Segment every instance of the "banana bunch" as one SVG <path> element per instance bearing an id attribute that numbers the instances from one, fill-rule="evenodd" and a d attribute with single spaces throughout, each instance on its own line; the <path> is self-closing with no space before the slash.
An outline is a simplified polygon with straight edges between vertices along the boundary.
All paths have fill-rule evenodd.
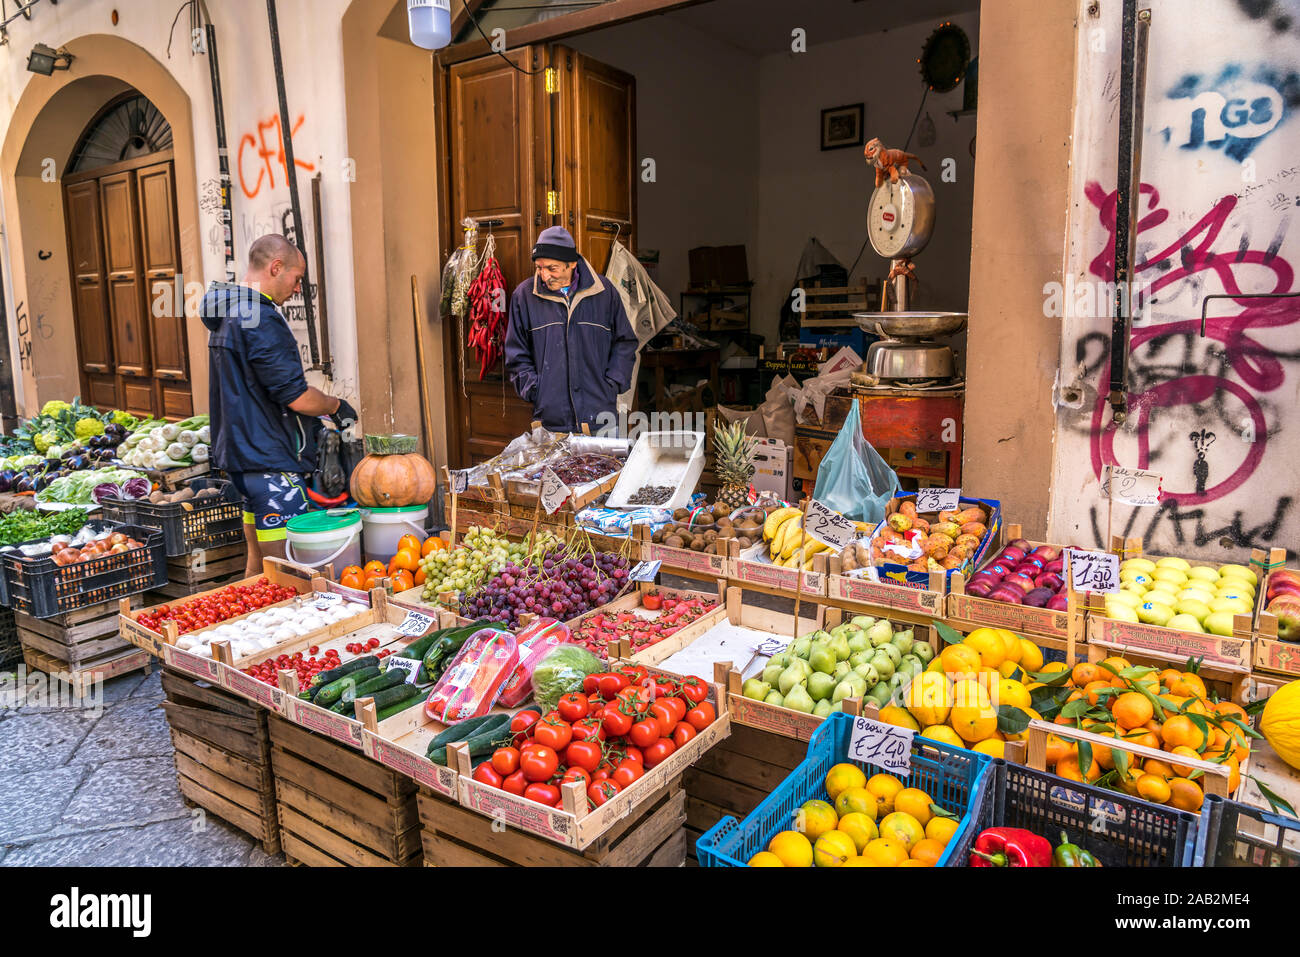
<path id="1" fill-rule="evenodd" d="M 775 511 L 765 519 L 763 534 L 768 544 L 770 556 L 774 564 L 795 569 L 799 568 L 801 556 L 803 571 L 810 571 L 813 566 L 813 556 L 818 552 L 828 550 L 826 546 L 805 534 L 802 526 L 803 514 L 801 509 L 786 507 Z"/>

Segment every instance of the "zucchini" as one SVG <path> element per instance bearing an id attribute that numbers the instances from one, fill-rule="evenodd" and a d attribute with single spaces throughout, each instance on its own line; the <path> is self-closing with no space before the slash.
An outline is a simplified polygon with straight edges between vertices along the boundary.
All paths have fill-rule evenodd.
<path id="1" fill-rule="evenodd" d="M 377 711 L 377 720 L 381 721 L 400 713 L 415 705 L 421 704 L 425 701 L 425 696 L 423 690 L 417 689 L 417 694 L 412 697 L 386 707 Z"/>
<path id="2" fill-rule="evenodd" d="M 370 695 L 387 688 L 404 683 L 406 672 L 401 669 L 391 669 L 380 673 L 376 676 L 360 681 L 353 687 L 346 687 L 338 701 L 330 709 L 345 715 L 352 714 L 352 705 L 356 699 Z M 347 677 L 355 678 L 355 675 Z"/>
<path id="3" fill-rule="evenodd" d="M 381 672 L 377 666 L 371 666 L 350 673 L 320 688 L 313 699 L 313 703 L 319 707 L 328 708 L 338 702 L 347 690 L 356 688 L 359 684 L 379 676 Z"/>
<path id="4" fill-rule="evenodd" d="M 430 676 L 441 673 L 439 665 L 451 659 L 460 649 L 468 638 L 479 630 L 488 627 L 504 627 L 501 623 L 486 619 L 480 619 L 467 626 L 450 629 L 429 647 L 423 659 L 424 665 Z"/>
<path id="5" fill-rule="evenodd" d="M 506 715 L 507 721 L 493 728 L 489 726 L 487 731 L 480 728 L 479 732 L 465 741 L 471 759 L 488 756 L 510 738 L 508 715 Z M 454 737 L 448 744 L 432 750 L 428 755 L 429 760 L 436 764 L 447 765 L 447 747 L 455 741 Z"/>
<path id="6" fill-rule="evenodd" d="M 403 683 L 399 685 L 378 690 L 370 693 L 370 697 L 372 697 L 377 711 L 408 700 L 419 695 L 419 689 L 412 685 Z"/>
<path id="7" fill-rule="evenodd" d="M 412 642 L 401 651 L 400 656 L 406 658 L 421 660 L 432 644 L 449 631 L 456 629 L 450 628 L 438 629 Z"/>
<path id="8" fill-rule="evenodd" d="M 436 751 L 443 751 L 445 764 L 445 748 L 447 744 L 459 741 L 466 741 L 482 733 L 500 733 L 508 730 L 512 716 L 508 714 L 493 713 L 485 716 L 466 719 L 449 727 L 430 742 L 427 751 L 427 756 L 431 756 Z"/>
<path id="9" fill-rule="evenodd" d="M 357 670 L 378 665 L 380 659 L 376 656 L 363 656 L 329 670 L 321 672 L 314 677 L 308 690 L 319 689 Z"/>

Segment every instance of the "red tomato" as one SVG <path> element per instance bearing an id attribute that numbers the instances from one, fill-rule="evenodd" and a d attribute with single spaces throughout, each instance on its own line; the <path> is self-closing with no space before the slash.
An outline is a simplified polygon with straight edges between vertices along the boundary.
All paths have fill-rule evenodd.
<path id="1" fill-rule="evenodd" d="M 557 714 L 547 716 L 536 724 L 533 734 L 534 740 L 540 744 L 558 751 L 562 750 L 568 746 L 572 739 L 572 727 Z"/>
<path id="2" fill-rule="evenodd" d="M 669 705 L 665 699 L 659 697 L 651 706 L 649 710 L 650 715 L 656 719 L 663 730 L 663 736 L 667 736 L 675 726 L 678 720 L 675 709 Z"/>
<path id="3" fill-rule="evenodd" d="M 701 703 L 687 713 L 685 720 L 691 724 L 698 731 L 702 731 L 716 720 L 716 712 L 713 705 L 706 701 Z"/>
<path id="4" fill-rule="evenodd" d="M 595 806 L 599 807 L 614 797 L 621 790 L 621 786 L 612 780 L 607 779 L 594 782 L 588 789 L 588 798 Z"/>
<path id="5" fill-rule="evenodd" d="M 644 769 L 639 762 L 629 759 L 625 759 L 619 763 L 611 777 L 611 779 L 622 788 L 626 788 L 633 782 L 645 774 Z"/>
<path id="6" fill-rule="evenodd" d="M 575 722 L 572 726 L 572 738 L 574 742 L 583 741 L 604 741 L 605 733 L 602 723 L 602 717 L 598 715 L 593 715 Z"/>
<path id="7" fill-rule="evenodd" d="M 484 762 L 474 769 L 472 776 L 474 780 L 488 785 L 495 788 L 501 788 L 503 781 L 503 777 L 495 770 L 490 762 Z"/>
<path id="8" fill-rule="evenodd" d="M 698 704 L 708 698 L 708 686 L 703 680 L 695 676 L 691 676 L 683 679 L 680 685 L 680 693 L 693 704 Z"/>
<path id="9" fill-rule="evenodd" d="M 587 696 L 580 692 L 573 692 L 564 695 L 560 698 L 557 707 L 560 716 L 564 721 L 573 722 L 586 717 L 590 711 L 590 705 Z"/>
<path id="10" fill-rule="evenodd" d="M 662 737 L 661 728 L 657 720 L 650 715 L 642 718 L 634 724 L 628 736 L 634 745 L 642 748 L 646 748 L 654 743 Z"/>
<path id="11" fill-rule="evenodd" d="M 653 699 L 649 689 L 639 687 L 635 688 L 629 687 L 619 692 L 616 701 L 628 710 L 636 714 L 643 714 L 648 710 Z"/>
<path id="12" fill-rule="evenodd" d="M 608 736 L 615 737 L 627 734 L 633 726 L 633 719 L 631 715 L 621 711 L 616 703 L 609 703 L 602 712 L 602 726 Z"/>
<path id="13" fill-rule="evenodd" d="M 508 792 L 522 797 L 529 783 L 521 771 L 517 771 L 503 779 L 502 788 Z"/>
<path id="14" fill-rule="evenodd" d="M 671 696 L 658 700 L 657 704 L 661 703 L 669 707 L 672 711 L 674 724 L 683 720 L 688 709 L 686 703 L 681 697 L 675 696 Z"/>
<path id="15" fill-rule="evenodd" d="M 600 674 L 590 674 L 584 677 L 582 685 L 582 691 L 590 695 L 598 692 Z"/>
<path id="16" fill-rule="evenodd" d="M 587 769 L 576 767 L 569 767 L 565 772 L 561 780 L 561 785 L 572 781 L 576 781 L 582 784 L 584 792 L 589 788 L 592 782 L 591 775 Z"/>
<path id="17" fill-rule="evenodd" d="M 520 756 L 518 749 L 511 747 L 498 748 L 493 754 L 491 760 L 493 768 L 504 778 L 512 775 L 519 770 Z"/>
<path id="18" fill-rule="evenodd" d="M 676 746 L 670 738 L 660 738 L 644 750 L 644 758 L 646 768 L 652 768 L 667 758 L 676 750 Z"/>
<path id="19" fill-rule="evenodd" d="M 682 721 L 676 727 L 671 736 L 674 743 L 678 748 L 682 747 L 698 733 L 694 727 L 688 722 Z"/>
<path id="20" fill-rule="evenodd" d="M 642 749 L 630 744 L 626 744 L 623 748 L 623 752 L 624 758 L 633 760 L 644 766 L 644 755 Z"/>
<path id="21" fill-rule="evenodd" d="M 522 796 L 530 800 L 553 807 L 560 798 L 559 788 L 551 784 L 539 783 L 531 783 L 525 789 Z"/>
<path id="22" fill-rule="evenodd" d="M 527 780 L 531 782 L 539 782 L 549 780 L 554 774 L 558 767 L 559 761 L 557 753 L 551 748 L 542 745 L 521 753 L 520 768 Z"/>
<path id="23" fill-rule="evenodd" d="M 629 685 L 628 679 L 622 675 L 613 673 L 606 673 L 598 676 L 598 689 L 601 696 L 607 700 L 611 700 Z"/>
<path id="24" fill-rule="evenodd" d="M 527 734 L 540 718 L 540 716 L 537 712 L 530 710 L 519 711 L 511 720 L 510 725 L 510 732 L 517 735 L 522 734 Z"/>
<path id="25" fill-rule="evenodd" d="M 634 685 L 639 685 L 646 677 L 648 673 L 648 669 L 642 665 L 629 665 L 621 666 L 616 672 L 623 675 Z"/>
<path id="26" fill-rule="evenodd" d="M 564 750 L 564 763 L 571 767 L 577 767 L 589 772 L 595 771 L 603 759 L 600 743 L 593 741 L 574 741 Z"/>
<path id="27" fill-rule="evenodd" d="M 610 777 L 610 770 L 603 768 L 598 768 L 591 776 L 593 782 L 609 779 Z"/>

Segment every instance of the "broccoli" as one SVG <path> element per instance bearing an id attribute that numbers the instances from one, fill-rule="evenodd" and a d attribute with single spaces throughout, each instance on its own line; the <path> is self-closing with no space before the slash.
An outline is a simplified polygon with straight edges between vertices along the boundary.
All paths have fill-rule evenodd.
<path id="1" fill-rule="evenodd" d="M 99 419 L 87 417 L 78 420 L 75 424 L 75 434 L 77 439 L 84 440 L 94 436 L 103 435 L 105 430 L 104 425 Z"/>

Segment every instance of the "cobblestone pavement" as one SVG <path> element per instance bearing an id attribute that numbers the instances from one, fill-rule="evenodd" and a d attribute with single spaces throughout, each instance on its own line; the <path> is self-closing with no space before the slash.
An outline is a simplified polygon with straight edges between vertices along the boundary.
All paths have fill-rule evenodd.
<path id="1" fill-rule="evenodd" d="M 200 809 L 186 807 L 177 786 L 170 735 L 159 702 L 163 699 L 157 666 L 148 678 L 141 671 L 111 679 L 81 704 L 71 701 L 57 683 L 52 693 L 42 672 L 0 671 L 0 865 L 75 866 L 283 866 L 283 856 L 268 857 L 249 836 Z M 19 674 L 28 680 L 19 686 Z"/>

